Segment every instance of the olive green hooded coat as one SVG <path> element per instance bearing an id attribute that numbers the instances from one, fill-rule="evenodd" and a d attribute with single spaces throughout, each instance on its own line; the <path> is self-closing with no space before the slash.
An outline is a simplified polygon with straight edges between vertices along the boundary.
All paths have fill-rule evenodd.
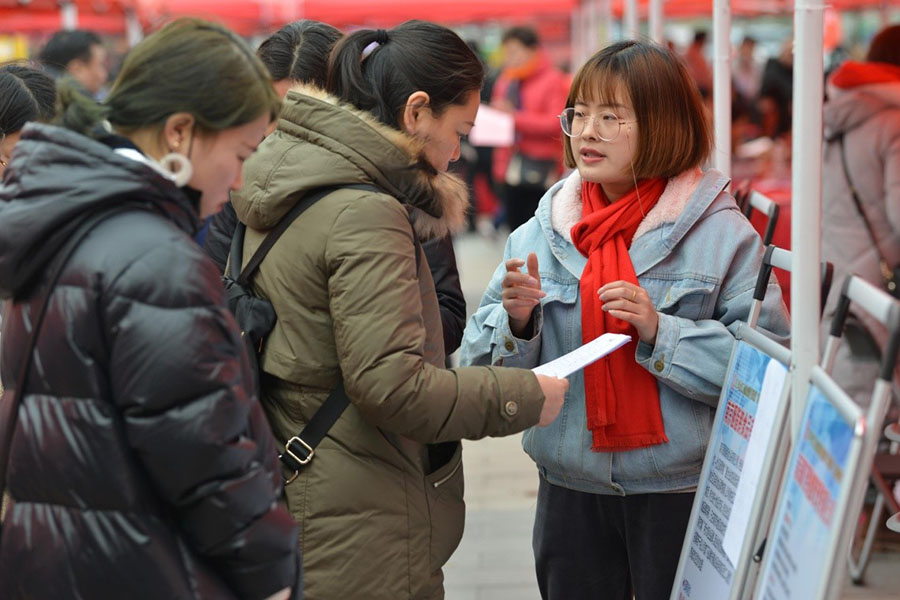
<path id="1" fill-rule="evenodd" d="M 244 188 L 232 198 L 238 216 L 248 227 L 243 256 L 247 262 L 265 234 L 306 192 L 325 186 L 372 183 L 385 193 L 348 189 L 333 192 L 316 203 L 294 222 L 263 261 L 254 281 L 256 293 L 271 300 L 279 319 L 262 352 L 262 400 L 277 438 L 283 442 L 300 431 L 342 376 L 351 402 L 298 480 L 286 487 L 289 509 L 300 524 L 307 600 L 386 600 L 443 598 L 441 568 L 460 542 L 464 519 L 460 439 L 512 434 L 537 423 L 544 398 L 534 375 L 525 370 L 482 367 L 445 370 L 438 300 L 424 256 L 417 267 L 413 231 L 423 240 L 446 233 L 463 222 L 467 199 L 466 189 L 456 178 L 433 171 L 422 159 L 420 143 L 315 90 L 302 88 L 289 93 L 276 129 L 246 164 Z"/>

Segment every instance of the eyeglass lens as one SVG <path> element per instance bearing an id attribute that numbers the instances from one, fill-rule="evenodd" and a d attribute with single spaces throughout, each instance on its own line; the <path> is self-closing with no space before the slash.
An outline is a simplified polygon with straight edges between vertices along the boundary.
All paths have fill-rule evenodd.
<path id="1" fill-rule="evenodd" d="M 603 141 L 612 141 L 618 136 L 621 126 L 621 120 L 618 116 L 611 112 L 602 112 L 593 116 L 573 108 L 567 108 L 560 116 L 560 120 L 562 127 L 564 133 L 571 137 L 581 136 L 588 122 L 593 117 L 593 124 L 594 131 Z"/>

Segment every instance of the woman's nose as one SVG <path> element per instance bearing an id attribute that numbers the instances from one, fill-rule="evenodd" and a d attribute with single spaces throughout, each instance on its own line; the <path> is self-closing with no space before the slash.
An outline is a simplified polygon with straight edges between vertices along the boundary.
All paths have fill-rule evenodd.
<path id="1" fill-rule="evenodd" d="M 588 117 L 585 122 L 583 130 L 581 135 L 582 139 L 595 140 L 599 139 L 599 135 L 596 129 L 596 120 L 592 117 Z"/>

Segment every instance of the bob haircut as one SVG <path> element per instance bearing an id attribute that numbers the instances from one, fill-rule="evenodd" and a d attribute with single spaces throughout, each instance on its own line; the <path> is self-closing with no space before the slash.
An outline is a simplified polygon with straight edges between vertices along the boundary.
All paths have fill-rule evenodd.
<path id="1" fill-rule="evenodd" d="M 565 107 L 573 107 L 576 102 L 592 101 L 610 105 L 630 100 L 638 123 L 638 142 L 633 167 L 637 178 L 661 177 L 668 178 L 703 164 L 709 156 L 712 146 L 712 135 L 697 86 L 687 71 L 681 59 L 669 50 L 654 44 L 630 40 L 613 44 L 595 54 L 583 65 L 574 78 Z M 571 169 L 576 165 L 569 138 L 564 136 L 565 165 Z"/>

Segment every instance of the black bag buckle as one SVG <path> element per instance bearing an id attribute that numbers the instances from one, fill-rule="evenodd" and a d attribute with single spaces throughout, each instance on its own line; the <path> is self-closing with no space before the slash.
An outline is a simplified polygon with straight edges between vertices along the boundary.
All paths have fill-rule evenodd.
<path id="1" fill-rule="evenodd" d="M 290 477 L 285 479 L 285 485 L 288 485 L 298 478 L 300 473 L 300 469 L 311 461 L 315 455 L 315 450 L 302 439 L 298 436 L 292 436 L 285 445 L 285 449 L 284 453 L 280 454 L 279 458 L 287 467 L 293 473 Z"/>

